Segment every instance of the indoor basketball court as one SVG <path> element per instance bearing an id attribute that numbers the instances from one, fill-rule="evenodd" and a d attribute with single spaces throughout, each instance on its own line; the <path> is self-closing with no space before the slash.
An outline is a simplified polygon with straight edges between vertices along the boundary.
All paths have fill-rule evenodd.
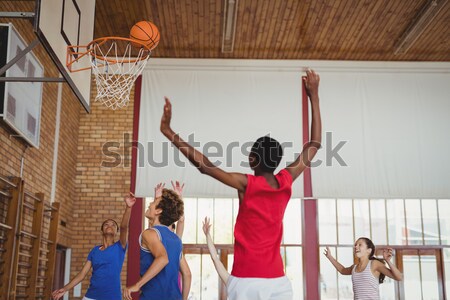
<path id="1" fill-rule="evenodd" d="M 0 300 L 33 299 L 188 299 L 192 300 L 259 299 L 369 299 L 444 300 L 450 293 L 450 143 L 447 137 L 450 130 L 450 3 L 446 0 L 368 1 L 317 1 L 183 0 L 155 1 L 29 0 L 0 2 Z"/>

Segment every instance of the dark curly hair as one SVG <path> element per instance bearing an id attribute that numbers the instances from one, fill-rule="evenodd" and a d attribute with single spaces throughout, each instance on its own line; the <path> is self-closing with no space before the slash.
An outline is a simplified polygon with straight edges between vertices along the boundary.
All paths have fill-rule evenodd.
<path id="1" fill-rule="evenodd" d="M 162 213 L 159 216 L 159 222 L 165 226 L 169 226 L 179 220 L 184 213 L 184 204 L 181 198 L 173 190 L 167 189 L 163 189 L 161 199 L 156 208 L 158 209 L 162 209 Z"/>

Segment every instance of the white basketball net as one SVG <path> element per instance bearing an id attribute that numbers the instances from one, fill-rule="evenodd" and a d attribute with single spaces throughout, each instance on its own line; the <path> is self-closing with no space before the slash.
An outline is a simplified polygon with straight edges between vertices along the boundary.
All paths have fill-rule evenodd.
<path id="1" fill-rule="evenodd" d="M 89 53 L 92 67 L 92 72 L 95 76 L 97 88 L 97 95 L 94 101 L 99 101 L 108 107 L 114 110 L 124 107 L 128 104 L 131 90 L 136 79 L 142 72 L 150 56 L 150 52 L 143 48 L 137 49 L 128 42 L 126 44 L 124 54 L 119 56 L 118 45 L 119 40 L 109 40 L 107 44 L 93 44 L 92 49 Z"/>

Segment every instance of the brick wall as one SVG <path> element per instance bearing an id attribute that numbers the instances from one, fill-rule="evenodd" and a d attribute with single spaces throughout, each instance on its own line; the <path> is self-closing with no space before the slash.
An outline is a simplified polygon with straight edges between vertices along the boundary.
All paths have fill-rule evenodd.
<path id="1" fill-rule="evenodd" d="M 76 189 L 77 199 L 73 209 L 73 222 L 71 226 L 73 251 L 72 256 L 72 268 L 71 277 L 75 276 L 86 260 L 88 254 L 92 247 L 101 243 L 100 225 L 105 219 L 112 218 L 120 223 L 125 206 L 124 197 L 130 190 L 131 166 L 131 147 L 127 154 L 124 158 L 124 134 L 129 134 L 131 140 L 133 121 L 133 98 L 130 102 L 127 107 L 113 111 L 98 103 L 91 103 L 92 113 L 81 115 L 79 126 L 77 163 L 76 170 Z M 107 156 L 102 153 L 102 146 L 108 142 L 116 142 L 122 145 L 116 150 L 120 155 L 122 162 L 116 167 L 108 167 L 102 166 L 102 162 L 113 162 Z M 82 282 L 82 295 L 84 295 L 89 283 L 90 275 Z M 122 270 L 122 283 L 126 283 L 126 260 Z M 93 83 L 91 102 L 93 102 L 96 94 L 95 84 Z M 135 93 L 132 90 L 130 99 Z"/>
<path id="2" fill-rule="evenodd" d="M 39 149 L 31 147 L 19 137 L 4 123 L 0 120 L 0 175 L 20 177 L 21 163 L 23 157 L 23 172 L 22 176 L 25 182 L 25 189 L 33 193 L 40 192 L 44 194 L 46 201 L 50 201 L 53 160 L 55 141 L 56 115 L 58 83 L 44 83 L 43 87 L 40 132 L 40 145 Z M 72 216 L 73 202 L 75 198 L 75 174 L 79 119 L 81 114 L 86 114 L 78 101 L 67 84 L 63 83 L 61 113 L 60 136 L 58 159 L 56 189 L 55 200 L 61 203 L 61 219 L 70 224 Z M 30 20 L 1 18 L 2 23 L 12 23 L 28 44 L 35 38 Z M 33 52 L 44 67 L 46 77 L 59 77 L 59 72 L 41 45 L 38 45 Z M 34 11 L 34 2 L 1 1 L 0 6 L 0 11 Z M 71 246 L 69 227 L 60 227 L 59 234 L 59 241 L 66 246 Z"/>
<path id="3" fill-rule="evenodd" d="M 87 114 L 67 84 L 63 83 L 60 132 L 58 148 L 58 162 L 55 200 L 61 203 L 60 220 L 66 222 L 65 226 L 59 225 L 58 244 L 72 248 L 71 279 L 80 271 L 91 248 L 101 243 L 100 224 L 108 217 L 120 222 L 125 206 L 122 198 L 130 191 L 131 149 L 124 158 L 122 146 L 119 150 L 123 162 L 117 167 L 102 167 L 102 160 L 107 159 L 102 153 L 102 145 L 109 141 L 123 142 L 125 132 L 129 134 L 131 141 L 133 117 L 133 98 L 127 107 L 119 110 L 113 111 L 93 101 L 96 94 L 95 83 L 93 82 L 91 105 L 91 114 Z M 22 176 L 26 183 L 25 190 L 44 193 L 46 201 L 50 199 L 52 179 L 52 171 L 54 154 L 58 83 L 43 83 L 43 90 L 40 137 L 40 149 L 28 147 L 24 141 L 11 135 L 16 134 L 5 124 L 0 121 L 0 176 L 20 176 L 21 161 L 24 157 L 23 172 Z M 29 44 L 35 37 L 30 20 L 1 18 L 0 22 L 4 23 L 11 22 Z M 56 77 L 60 74 L 40 44 L 33 50 L 45 69 L 45 77 Z M 1 1 L 0 11 L 34 11 L 34 1 Z M 87 290 L 90 274 L 82 283 L 82 297 Z M 126 272 L 126 261 L 125 261 L 122 274 L 123 283 L 125 284 Z M 70 299 L 82 299 L 73 297 L 73 291 L 69 291 Z"/>

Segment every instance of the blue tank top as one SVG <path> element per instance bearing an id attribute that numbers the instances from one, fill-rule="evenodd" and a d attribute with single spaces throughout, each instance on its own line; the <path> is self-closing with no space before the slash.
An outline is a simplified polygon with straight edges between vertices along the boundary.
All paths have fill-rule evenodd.
<path id="1" fill-rule="evenodd" d="M 140 300 L 162 300 L 179 300 L 183 298 L 178 285 L 178 277 L 182 252 L 182 243 L 179 237 L 166 226 L 162 225 L 156 225 L 149 229 L 157 232 L 159 238 L 166 250 L 168 256 L 169 262 L 158 274 L 144 285 L 141 288 Z M 142 242 L 142 233 L 139 239 L 140 247 L 140 276 L 142 277 L 154 261 L 154 257 L 149 250 L 143 247 Z"/>
<path id="2" fill-rule="evenodd" d="M 99 300 L 122 300 L 121 283 L 121 272 L 126 250 L 127 249 L 122 247 L 120 241 L 117 242 L 103 250 L 100 250 L 100 246 L 94 247 L 89 254 L 87 259 L 92 262 L 92 274 L 89 287 L 85 296 L 88 298 Z"/>

